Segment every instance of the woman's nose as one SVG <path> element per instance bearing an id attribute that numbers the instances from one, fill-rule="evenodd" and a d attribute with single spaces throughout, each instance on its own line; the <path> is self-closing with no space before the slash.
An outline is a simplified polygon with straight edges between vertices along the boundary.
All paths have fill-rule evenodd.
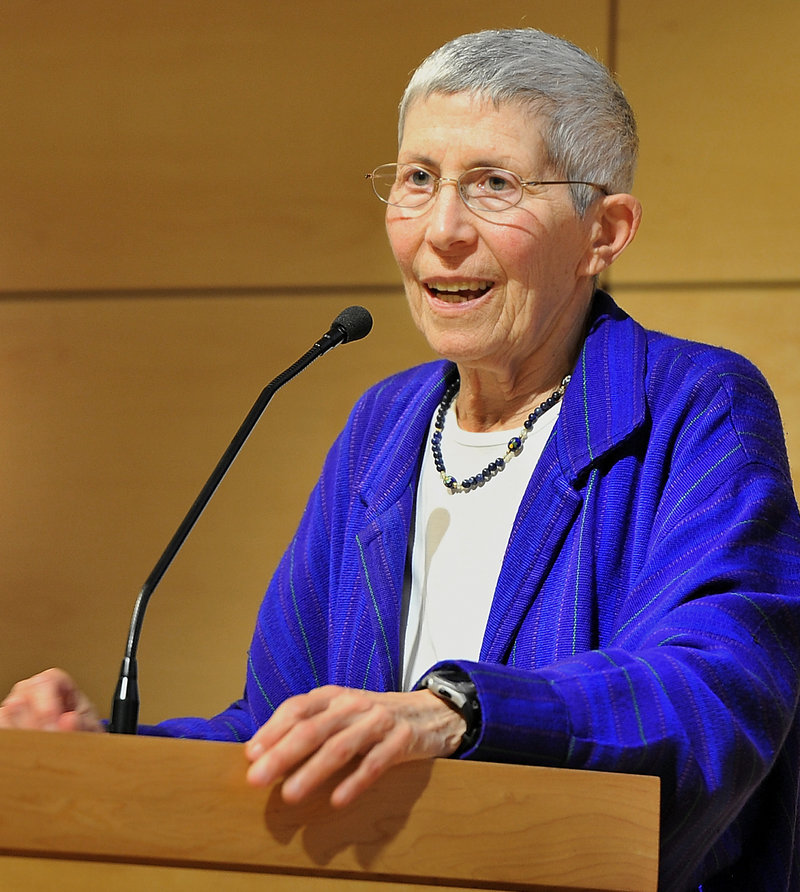
<path id="1" fill-rule="evenodd" d="M 441 250 L 446 249 L 461 243 L 469 243 L 475 240 L 477 233 L 474 224 L 474 216 L 465 204 L 460 194 L 457 180 L 453 178 L 441 178 L 436 193 L 431 200 L 431 207 L 429 211 L 427 232 L 430 243 Z"/>

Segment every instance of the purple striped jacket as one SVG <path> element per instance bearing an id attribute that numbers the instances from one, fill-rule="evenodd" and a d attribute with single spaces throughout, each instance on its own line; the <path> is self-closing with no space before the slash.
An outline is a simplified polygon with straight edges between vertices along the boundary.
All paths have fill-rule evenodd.
<path id="1" fill-rule="evenodd" d="M 642 329 L 601 292 L 597 294 L 587 338 L 566 392 L 557 424 L 524 494 L 501 570 L 478 662 L 450 661 L 468 671 L 477 685 L 484 720 L 480 738 L 465 758 L 660 775 L 662 779 L 661 890 L 800 890 L 796 858 L 800 739 L 796 717 L 800 679 L 800 524 L 775 400 L 758 370 L 737 354 Z M 328 456 L 294 538 L 275 573 L 260 609 L 249 655 L 245 694 L 214 719 L 172 719 L 142 732 L 237 741 L 248 739 L 286 697 L 329 683 L 376 690 L 398 690 L 404 571 L 418 470 L 430 420 L 454 367 L 439 361 L 398 374 L 370 389 L 359 401 Z"/>

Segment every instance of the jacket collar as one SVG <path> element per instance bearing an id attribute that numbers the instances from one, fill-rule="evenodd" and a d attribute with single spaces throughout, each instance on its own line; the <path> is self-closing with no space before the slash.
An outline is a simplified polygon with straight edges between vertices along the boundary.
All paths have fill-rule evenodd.
<path id="1" fill-rule="evenodd" d="M 628 439 L 645 423 L 647 416 L 645 385 L 647 344 L 646 331 L 617 306 L 608 294 L 598 290 L 593 300 L 586 338 L 561 407 L 561 418 L 556 426 L 556 446 L 563 475 L 573 484 L 607 453 Z M 452 362 L 439 361 L 405 374 L 404 388 L 408 393 L 393 393 L 391 398 L 403 407 L 385 434 L 387 448 L 378 452 L 360 487 L 360 498 L 376 515 L 396 502 L 409 485 L 415 485 L 419 469 L 420 449 L 425 447 L 430 423 L 447 385 L 456 371 Z"/>
<path id="2" fill-rule="evenodd" d="M 647 356 L 647 340 L 645 331 L 612 301 L 609 295 L 599 290 L 594 297 L 586 338 L 562 404 L 556 444 L 563 473 L 573 484 L 607 453 L 626 441 L 647 421 L 645 381 Z"/>
<path id="3" fill-rule="evenodd" d="M 420 464 L 420 450 L 425 447 L 431 420 L 456 369 L 452 362 L 438 361 L 402 374 L 405 379 L 400 392 L 393 392 L 391 397 L 395 404 L 402 407 L 398 415 L 389 414 L 393 419 L 384 436 L 386 448 L 376 452 L 371 466 L 364 475 L 358 493 L 371 514 L 378 514 L 397 502 L 410 485 L 416 485 Z M 382 399 L 379 392 L 376 399 Z"/>

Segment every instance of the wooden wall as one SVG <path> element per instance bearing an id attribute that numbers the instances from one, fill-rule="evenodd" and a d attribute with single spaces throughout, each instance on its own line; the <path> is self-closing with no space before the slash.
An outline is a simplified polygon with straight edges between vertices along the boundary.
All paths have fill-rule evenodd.
<path id="1" fill-rule="evenodd" d="M 619 301 L 645 324 L 740 349 L 764 369 L 782 403 L 793 466 L 800 469 L 800 395 L 795 314 L 800 290 L 796 165 L 800 8 L 795 0 L 640 3 L 635 0 L 460 0 L 306 0 L 298 5 L 270 0 L 67 0 L 61 3 L 2 0 L 0 15 L 0 688 L 49 664 L 66 665 L 104 709 L 111 698 L 135 594 L 262 387 L 310 346 L 345 305 L 362 302 L 374 313 L 375 329 L 367 340 L 332 352 L 278 395 L 153 599 L 140 649 L 143 720 L 218 710 L 240 694 L 253 618 L 268 578 L 292 531 L 328 446 L 358 393 L 382 375 L 430 356 L 409 323 L 382 224 L 382 213 L 362 174 L 395 155 L 395 106 L 410 71 L 427 52 L 458 32 L 528 24 L 564 35 L 614 65 L 639 116 L 643 148 L 637 190 L 645 206 L 644 228 L 609 280 Z"/>

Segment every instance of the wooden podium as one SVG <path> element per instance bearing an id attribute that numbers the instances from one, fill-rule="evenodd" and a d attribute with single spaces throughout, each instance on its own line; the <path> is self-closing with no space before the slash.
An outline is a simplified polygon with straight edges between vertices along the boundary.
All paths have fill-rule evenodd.
<path id="1" fill-rule="evenodd" d="M 245 784 L 246 761 L 240 745 L 185 740 L 0 730 L 0 888 L 23 892 L 87 890 L 220 890 L 227 892 L 321 890 L 327 892 L 452 889 L 533 890 L 574 890 L 655 892 L 657 886 L 659 806 L 659 779 L 651 777 L 443 760 L 397 766 L 358 802 L 340 812 L 329 808 L 325 792 L 299 807 L 284 805 L 277 786 L 258 790 Z"/>

